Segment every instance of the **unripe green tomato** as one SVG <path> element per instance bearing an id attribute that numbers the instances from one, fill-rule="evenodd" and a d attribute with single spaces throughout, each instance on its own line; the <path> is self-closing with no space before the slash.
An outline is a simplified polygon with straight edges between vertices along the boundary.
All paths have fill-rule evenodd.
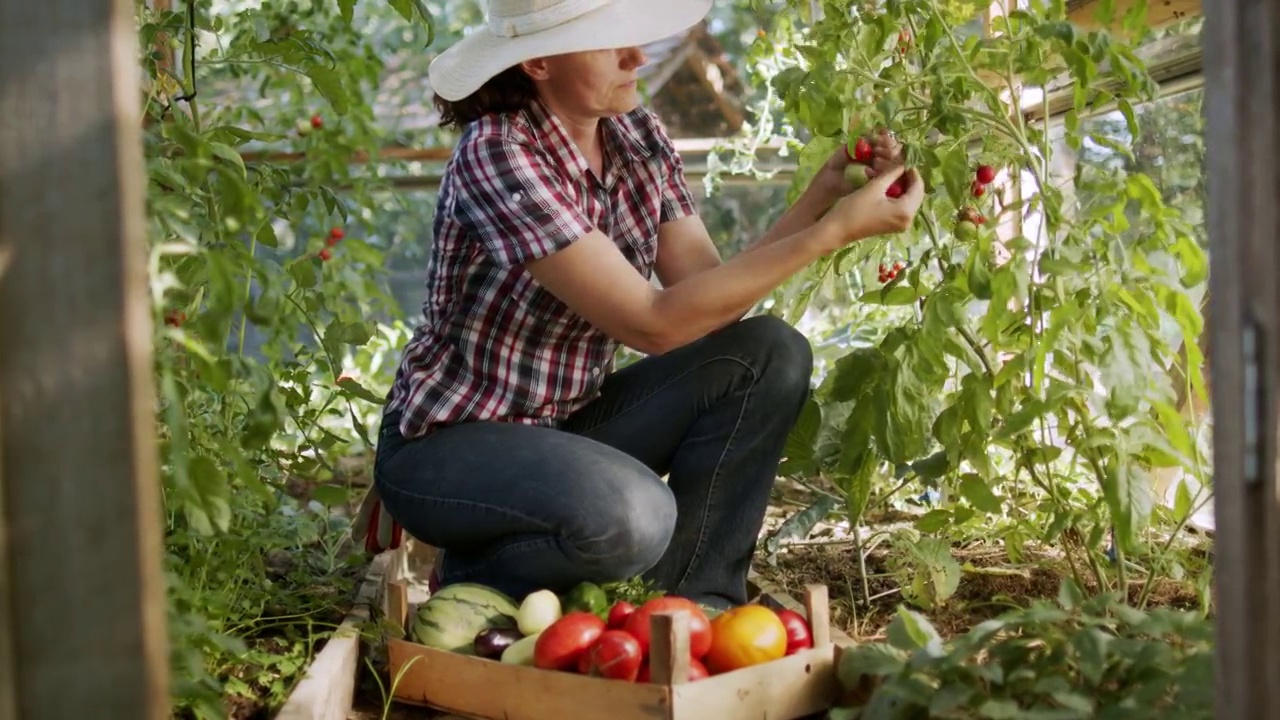
<path id="1" fill-rule="evenodd" d="M 971 242 L 975 240 L 977 236 L 978 230 L 977 226 L 972 222 L 965 220 L 956 224 L 955 234 L 958 239 L 965 242 Z"/>
<path id="2" fill-rule="evenodd" d="M 844 169 L 844 178 L 856 189 L 860 189 L 867 184 L 869 180 L 867 173 L 868 167 L 861 164 L 851 163 Z"/>

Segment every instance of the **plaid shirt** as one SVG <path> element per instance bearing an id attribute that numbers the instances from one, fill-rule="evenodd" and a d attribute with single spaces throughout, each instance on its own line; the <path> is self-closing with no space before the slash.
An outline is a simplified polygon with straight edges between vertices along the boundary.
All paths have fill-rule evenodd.
<path id="1" fill-rule="evenodd" d="M 637 272 L 650 279 L 656 256 L 658 224 L 697 212 L 683 173 L 683 164 L 656 116 L 642 108 L 622 117 L 603 119 L 604 179 L 598 180 L 562 125 L 540 102 L 517 114 L 489 115 L 467 126 L 443 177 L 434 222 L 434 238 L 427 273 L 423 320 L 405 350 L 386 410 L 400 412 L 400 433 L 416 438 L 441 424 L 493 420 L 552 426 L 594 398 L 612 366 L 618 343 L 577 315 L 524 271 L 522 263 L 555 253 L 596 227 L 612 239 Z"/>

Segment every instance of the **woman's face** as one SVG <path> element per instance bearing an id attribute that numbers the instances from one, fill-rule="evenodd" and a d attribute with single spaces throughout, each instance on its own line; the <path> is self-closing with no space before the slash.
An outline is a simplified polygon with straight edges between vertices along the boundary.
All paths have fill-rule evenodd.
<path id="1" fill-rule="evenodd" d="M 564 112 L 581 117 L 608 117 L 627 113 L 636 108 L 640 101 L 637 70 L 649 61 L 639 47 L 571 53 L 547 57 L 526 63 L 526 70 L 538 85 L 541 96 L 552 106 Z"/>

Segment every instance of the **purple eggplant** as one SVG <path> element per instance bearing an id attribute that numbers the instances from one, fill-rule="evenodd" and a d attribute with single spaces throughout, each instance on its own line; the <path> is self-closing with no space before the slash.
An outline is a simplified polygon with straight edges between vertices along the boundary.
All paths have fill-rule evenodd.
<path id="1" fill-rule="evenodd" d="M 499 659 L 506 648 L 522 638 L 523 634 L 517 629 L 511 628 L 491 627 L 483 630 L 476 635 L 473 646 L 475 654 L 480 657 L 488 659 Z"/>

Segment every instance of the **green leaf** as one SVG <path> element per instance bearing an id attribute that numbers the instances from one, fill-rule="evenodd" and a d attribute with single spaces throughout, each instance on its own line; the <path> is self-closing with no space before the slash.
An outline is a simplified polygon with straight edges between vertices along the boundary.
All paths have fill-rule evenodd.
<path id="1" fill-rule="evenodd" d="M 1071 577 L 1064 577 L 1061 582 L 1058 597 L 1059 605 L 1066 610 L 1073 610 L 1078 607 L 1084 599 L 1083 593 L 1079 587 Z"/>
<path id="2" fill-rule="evenodd" d="M 1186 481 L 1179 481 L 1175 492 L 1174 515 L 1175 521 L 1180 522 L 1184 521 L 1190 514 L 1193 508 L 1193 499 L 1188 485 Z"/>
<path id="3" fill-rule="evenodd" d="M 966 474 L 962 479 L 960 489 L 961 495 L 978 510 L 989 513 L 998 513 L 1002 511 L 1002 501 L 980 477 L 974 474 Z"/>
<path id="4" fill-rule="evenodd" d="M 811 467 L 822 426 L 822 409 L 818 402 L 811 396 L 806 402 L 796 422 L 788 435 L 784 449 L 785 463 L 801 469 L 806 469 Z"/>
<path id="5" fill-rule="evenodd" d="M 378 395 L 367 389 L 356 380 L 348 376 L 342 376 L 337 379 L 337 385 L 347 395 L 365 400 L 378 406 L 382 406 L 385 402 L 385 398 Z"/>
<path id="6" fill-rule="evenodd" d="M 210 457 L 200 454 L 191 458 L 189 466 L 189 476 L 194 494 L 183 506 L 189 522 L 200 534 L 211 535 L 215 531 L 226 532 L 229 528 L 232 515 L 230 505 L 230 488 L 226 476 Z"/>
<path id="7" fill-rule="evenodd" d="M 1013 720 L 1024 717 L 1024 713 L 1015 701 L 1007 699 L 989 699 L 978 708 L 978 716 L 995 720 Z"/>
<path id="8" fill-rule="evenodd" d="M 288 271 L 290 275 L 301 289 L 308 289 L 314 287 L 317 282 L 317 270 L 320 262 L 317 258 L 306 256 L 297 259 L 288 265 Z"/>
<path id="9" fill-rule="evenodd" d="M 268 219 L 259 229 L 255 235 L 255 241 L 259 244 L 271 248 L 278 248 L 278 240 L 272 222 Z"/>
<path id="10" fill-rule="evenodd" d="M 914 526 L 919 532 L 929 534 L 937 533 L 951 524 L 952 518 L 952 513 L 945 509 L 934 509 L 919 517 L 916 521 Z"/>
<path id="11" fill-rule="evenodd" d="M 311 79 L 316 88 L 325 98 L 339 115 L 345 115 L 348 110 L 348 95 L 337 72 L 329 68 L 317 65 L 309 67 L 306 73 Z"/>
<path id="12" fill-rule="evenodd" d="M 312 499 L 327 507 L 336 507 L 348 501 L 351 496 L 351 489 L 340 485 L 327 485 L 319 485 L 314 488 L 312 494 Z"/>
<path id="13" fill-rule="evenodd" d="M 356 0 L 338 0 L 338 5 L 343 22 L 349 25 L 354 21 L 354 11 Z"/>
<path id="14" fill-rule="evenodd" d="M 828 377 L 824 381 L 822 391 L 828 401 L 841 402 L 856 399 L 866 392 L 874 389 L 880 381 L 887 366 L 887 360 L 879 348 L 867 347 L 854 350 L 837 361 Z"/>
<path id="15" fill-rule="evenodd" d="M 1101 680 L 1105 672 L 1107 664 L 1107 649 L 1113 638 L 1098 628 L 1089 626 L 1082 628 L 1072 637 L 1071 644 L 1076 653 L 1081 674 L 1096 686 Z"/>
<path id="16" fill-rule="evenodd" d="M 847 689 L 856 689 L 866 677 L 881 677 L 897 674 L 905 668 L 907 657 L 901 650 L 885 643 L 865 643 L 846 648 L 841 652 L 837 672 L 840 684 Z"/>
<path id="17" fill-rule="evenodd" d="M 243 158 L 235 149 L 225 144 L 218 142 L 209 142 L 207 145 L 210 149 L 215 157 L 219 158 L 229 163 L 237 169 L 238 173 L 241 178 L 247 177 L 247 173 Z"/>
<path id="18" fill-rule="evenodd" d="M 904 607 L 899 607 L 894 618 L 889 625 L 886 633 L 888 641 L 893 647 L 903 650 L 911 651 L 919 649 L 932 648 L 936 650 L 941 650 L 942 644 L 941 636 L 925 616 Z"/>
<path id="19" fill-rule="evenodd" d="M 872 290 L 865 293 L 858 298 L 859 302 L 878 305 L 893 306 L 911 305 L 922 297 L 914 287 L 907 285 L 898 285 L 892 287 Z"/>

